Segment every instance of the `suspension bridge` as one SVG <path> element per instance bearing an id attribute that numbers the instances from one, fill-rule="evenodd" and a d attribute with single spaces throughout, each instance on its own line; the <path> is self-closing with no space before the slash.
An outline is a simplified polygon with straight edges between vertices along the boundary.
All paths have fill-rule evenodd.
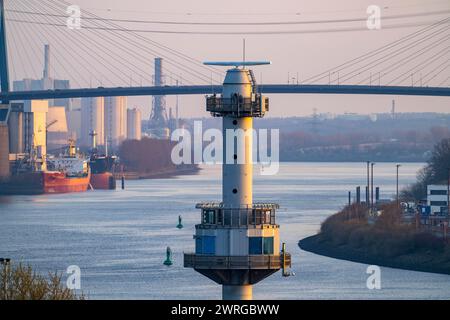
<path id="1" fill-rule="evenodd" d="M 170 21 L 132 20 L 104 18 L 86 10 L 82 11 L 82 26 L 77 30 L 69 29 L 67 23 L 67 9 L 71 4 L 63 0 L 33 0 L 15 1 L 1 0 L 3 7 L 0 40 L 1 59 L 0 63 L 1 89 L 0 100 L 4 102 L 22 100 L 117 96 L 187 95 L 220 93 L 223 89 L 220 83 L 224 74 L 222 70 L 203 65 L 200 60 L 153 40 L 148 35 L 153 33 L 197 33 L 190 31 L 168 31 L 164 29 L 155 29 L 153 25 L 181 25 L 189 23 Z M 449 79 L 449 45 L 450 11 L 429 12 L 434 19 L 416 31 L 383 46 L 302 80 L 295 84 L 259 84 L 258 91 L 267 94 L 348 94 L 383 95 L 450 96 Z M 19 80 L 20 69 L 30 72 L 27 78 L 39 77 L 40 72 L 36 65 L 41 61 L 40 52 L 44 44 L 52 44 L 53 51 L 52 75 L 57 78 L 70 80 L 71 88 L 27 91 L 12 91 L 10 84 L 10 75 Z M 176 85 L 154 86 L 152 75 L 144 71 L 152 68 L 152 57 L 161 57 L 165 59 L 169 76 L 178 80 Z M 215 24 L 206 22 L 193 25 L 210 25 Z M 298 22 L 278 22 L 285 24 L 295 24 Z M 239 25 L 248 25 L 253 23 L 235 23 Z M 400 17 L 385 17 L 394 20 Z M 202 32 L 209 35 L 216 32 Z M 145 27 L 137 28 L 135 24 Z M 150 24 L 152 29 L 145 28 Z"/>

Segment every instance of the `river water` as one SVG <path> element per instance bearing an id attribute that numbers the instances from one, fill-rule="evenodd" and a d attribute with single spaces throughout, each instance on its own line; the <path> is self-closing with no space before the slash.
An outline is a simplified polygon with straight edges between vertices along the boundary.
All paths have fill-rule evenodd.
<path id="1" fill-rule="evenodd" d="M 40 272 L 57 271 L 63 273 L 70 264 L 80 266 L 82 291 L 91 299 L 221 299 L 221 287 L 190 269 L 183 268 L 182 253 L 194 251 L 194 225 L 200 221 L 199 211 L 194 208 L 196 202 L 211 200 L 218 201 L 221 193 L 220 166 L 203 167 L 200 174 L 167 179 L 127 181 L 125 190 L 88 192 L 76 194 L 9 197 L 0 201 L 0 256 L 31 264 Z M 272 201 L 281 204 L 276 220 L 281 226 L 281 237 L 292 255 L 294 276 L 283 278 L 279 272 L 254 286 L 254 299 L 450 299 L 450 276 L 381 267 L 381 290 L 370 290 L 366 288 L 367 265 L 329 258 L 302 251 L 297 244 L 298 240 L 316 233 L 324 219 L 346 205 L 348 191 L 366 183 L 365 163 L 286 163 L 281 165 L 279 173 L 273 176 L 255 175 L 254 201 Z M 381 186 L 381 198 L 393 197 L 395 190 L 395 163 L 380 163 L 375 166 L 375 186 Z M 415 173 L 423 164 L 403 164 L 400 170 L 400 186 L 412 183 L 415 179 Z M 168 267 L 163 265 L 167 245 L 172 248 L 174 265 Z M 176 229 L 178 214 L 183 216 L 184 229 Z"/>

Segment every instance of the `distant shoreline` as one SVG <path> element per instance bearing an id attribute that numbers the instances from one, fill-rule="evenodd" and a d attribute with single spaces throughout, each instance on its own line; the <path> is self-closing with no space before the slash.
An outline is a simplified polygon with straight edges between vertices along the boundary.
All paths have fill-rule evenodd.
<path id="1" fill-rule="evenodd" d="M 298 160 L 280 160 L 280 163 L 356 163 L 367 162 L 367 160 L 354 160 L 354 157 L 353 159 L 345 160 L 322 160 L 324 159 L 316 160 L 302 160 L 304 159 Z M 425 164 L 427 160 L 428 159 L 414 160 L 415 159 L 409 160 L 405 160 L 401 159 L 403 160 L 377 160 L 377 163 L 396 163 L 400 162 L 405 163 L 410 163 Z"/>
<path id="2" fill-rule="evenodd" d="M 197 174 L 201 169 L 197 166 L 189 166 L 181 168 L 179 167 L 175 168 L 170 168 L 166 170 L 162 170 L 157 172 L 147 173 L 131 172 L 124 172 L 123 175 L 126 180 L 154 179 L 170 178 L 172 177 L 191 174 Z M 115 172 L 115 179 L 121 179 L 123 173 Z"/>
<path id="3" fill-rule="evenodd" d="M 443 265 L 433 260 L 433 256 L 424 254 L 411 254 L 403 255 L 390 259 L 369 255 L 363 250 L 359 250 L 347 245 L 340 246 L 336 247 L 329 243 L 324 241 L 319 234 L 300 240 L 298 244 L 301 249 L 305 251 L 328 257 L 343 260 L 372 265 L 377 265 L 381 266 L 406 270 L 432 273 L 445 274 L 450 275 L 450 269 L 448 265 Z"/>

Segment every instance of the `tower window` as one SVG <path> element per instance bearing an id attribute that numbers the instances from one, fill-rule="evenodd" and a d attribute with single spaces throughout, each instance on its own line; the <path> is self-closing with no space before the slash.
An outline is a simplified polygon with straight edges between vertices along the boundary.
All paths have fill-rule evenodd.
<path id="1" fill-rule="evenodd" d="M 268 255 L 272 255 L 274 252 L 274 237 L 249 237 L 249 254 L 252 255 L 259 255 L 263 254 Z"/>
<path id="2" fill-rule="evenodd" d="M 202 223 L 205 224 L 215 224 L 215 218 L 216 214 L 215 210 L 203 210 L 203 219 Z"/>

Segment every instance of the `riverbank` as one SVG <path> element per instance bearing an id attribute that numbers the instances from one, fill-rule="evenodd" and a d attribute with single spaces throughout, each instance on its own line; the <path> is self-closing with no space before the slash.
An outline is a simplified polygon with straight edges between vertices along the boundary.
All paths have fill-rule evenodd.
<path id="1" fill-rule="evenodd" d="M 376 219 L 369 219 L 367 207 L 356 203 L 344 208 L 339 212 L 326 218 L 321 225 L 320 231 L 317 235 L 303 239 L 298 244 L 301 249 L 324 256 L 356 262 L 409 270 L 446 274 L 450 274 L 450 243 L 441 237 L 427 231 L 417 228 L 415 224 L 404 220 L 402 209 L 395 203 L 386 204 L 380 208 Z"/>
<path id="2" fill-rule="evenodd" d="M 298 245 L 303 250 L 327 257 L 372 265 L 415 271 L 445 274 L 450 274 L 450 261 L 443 259 L 437 259 L 434 254 L 425 252 L 404 254 L 394 258 L 386 258 L 378 256 L 369 255 L 364 249 L 356 249 L 350 245 L 335 246 L 331 243 L 323 239 L 320 234 L 305 238 L 299 241 Z"/>

